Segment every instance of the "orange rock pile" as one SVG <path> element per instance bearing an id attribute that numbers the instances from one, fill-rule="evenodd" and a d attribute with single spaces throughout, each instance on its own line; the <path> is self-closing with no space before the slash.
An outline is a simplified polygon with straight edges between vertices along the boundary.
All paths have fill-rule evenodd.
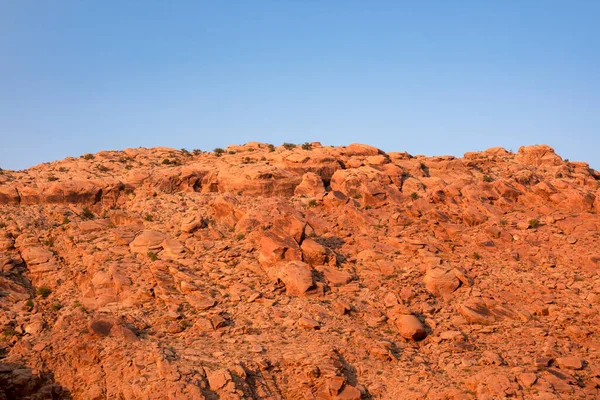
<path id="1" fill-rule="evenodd" d="M 0 398 L 145 399 L 397 399 L 600 398 L 600 174 L 585 163 L 565 161 L 547 146 L 524 146 L 515 154 L 500 148 L 465 154 L 463 158 L 414 156 L 358 144 L 342 147 L 325 147 L 316 142 L 293 148 L 250 143 L 217 153 L 159 148 L 110 151 L 44 164 L 22 171 L 0 171 Z"/>

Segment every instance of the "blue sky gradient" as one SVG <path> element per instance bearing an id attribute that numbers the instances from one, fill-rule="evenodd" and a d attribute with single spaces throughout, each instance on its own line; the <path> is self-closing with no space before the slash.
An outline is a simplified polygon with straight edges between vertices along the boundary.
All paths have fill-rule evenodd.
<path id="1" fill-rule="evenodd" d="M 0 168 L 21 169 L 46 161 L 102 150 L 159 146 L 206 150 L 255 140 L 274 143 L 316 141 L 337 146 L 362 141 L 389 151 L 407 151 L 412 154 L 455 155 L 499 145 L 516 151 L 520 145 L 547 143 L 566 159 L 587 161 L 597 169 L 600 165 L 600 1 L 512 0 L 499 1 L 229 0 L 162 1 L 0 0 Z"/>

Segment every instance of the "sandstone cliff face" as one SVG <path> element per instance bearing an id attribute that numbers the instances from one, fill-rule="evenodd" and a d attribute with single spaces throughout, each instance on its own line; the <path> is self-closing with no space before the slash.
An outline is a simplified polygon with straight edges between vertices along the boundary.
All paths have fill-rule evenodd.
<path id="1" fill-rule="evenodd" d="M 253 143 L 227 148 L 223 154 L 162 148 L 105 152 L 39 165 L 26 171 L 0 171 L 0 330 L 0 398 L 151 399 L 394 399 L 600 398 L 600 217 L 600 174 L 584 163 L 565 162 L 549 146 L 522 146 L 516 155 L 500 148 L 454 157 L 413 157 L 405 153 L 387 153 L 370 146 L 324 147 L 317 143 L 291 149 Z"/>

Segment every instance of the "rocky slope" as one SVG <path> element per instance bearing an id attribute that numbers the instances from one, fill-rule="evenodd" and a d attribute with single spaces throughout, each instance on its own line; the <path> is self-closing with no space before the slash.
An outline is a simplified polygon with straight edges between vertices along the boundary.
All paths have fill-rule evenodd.
<path id="1" fill-rule="evenodd" d="M 553 399 L 600 398 L 600 174 L 584 163 L 563 161 L 549 146 L 524 146 L 515 154 L 498 147 L 459 158 L 413 156 L 357 144 L 334 148 L 314 143 L 295 147 L 250 143 L 220 152 L 182 151 L 165 148 L 107 151 L 45 164 L 22 171 L 0 171 L 0 398 L 111 399 Z"/>

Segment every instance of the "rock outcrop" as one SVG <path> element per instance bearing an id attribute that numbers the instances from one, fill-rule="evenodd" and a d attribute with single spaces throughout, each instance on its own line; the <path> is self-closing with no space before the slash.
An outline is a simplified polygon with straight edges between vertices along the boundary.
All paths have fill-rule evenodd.
<path id="1" fill-rule="evenodd" d="M 600 174 L 585 163 L 565 161 L 548 146 L 524 146 L 515 154 L 499 147 L 462 156 L 420 157 L 359 144 L 330 148 L 317 142 L 277 147 L 255 142 L 212 153 L 161 148 L 101 152 L 44 164 L 22 171 L 0 171 L 0 399 L 393 399 L 600 398 Z"/>

